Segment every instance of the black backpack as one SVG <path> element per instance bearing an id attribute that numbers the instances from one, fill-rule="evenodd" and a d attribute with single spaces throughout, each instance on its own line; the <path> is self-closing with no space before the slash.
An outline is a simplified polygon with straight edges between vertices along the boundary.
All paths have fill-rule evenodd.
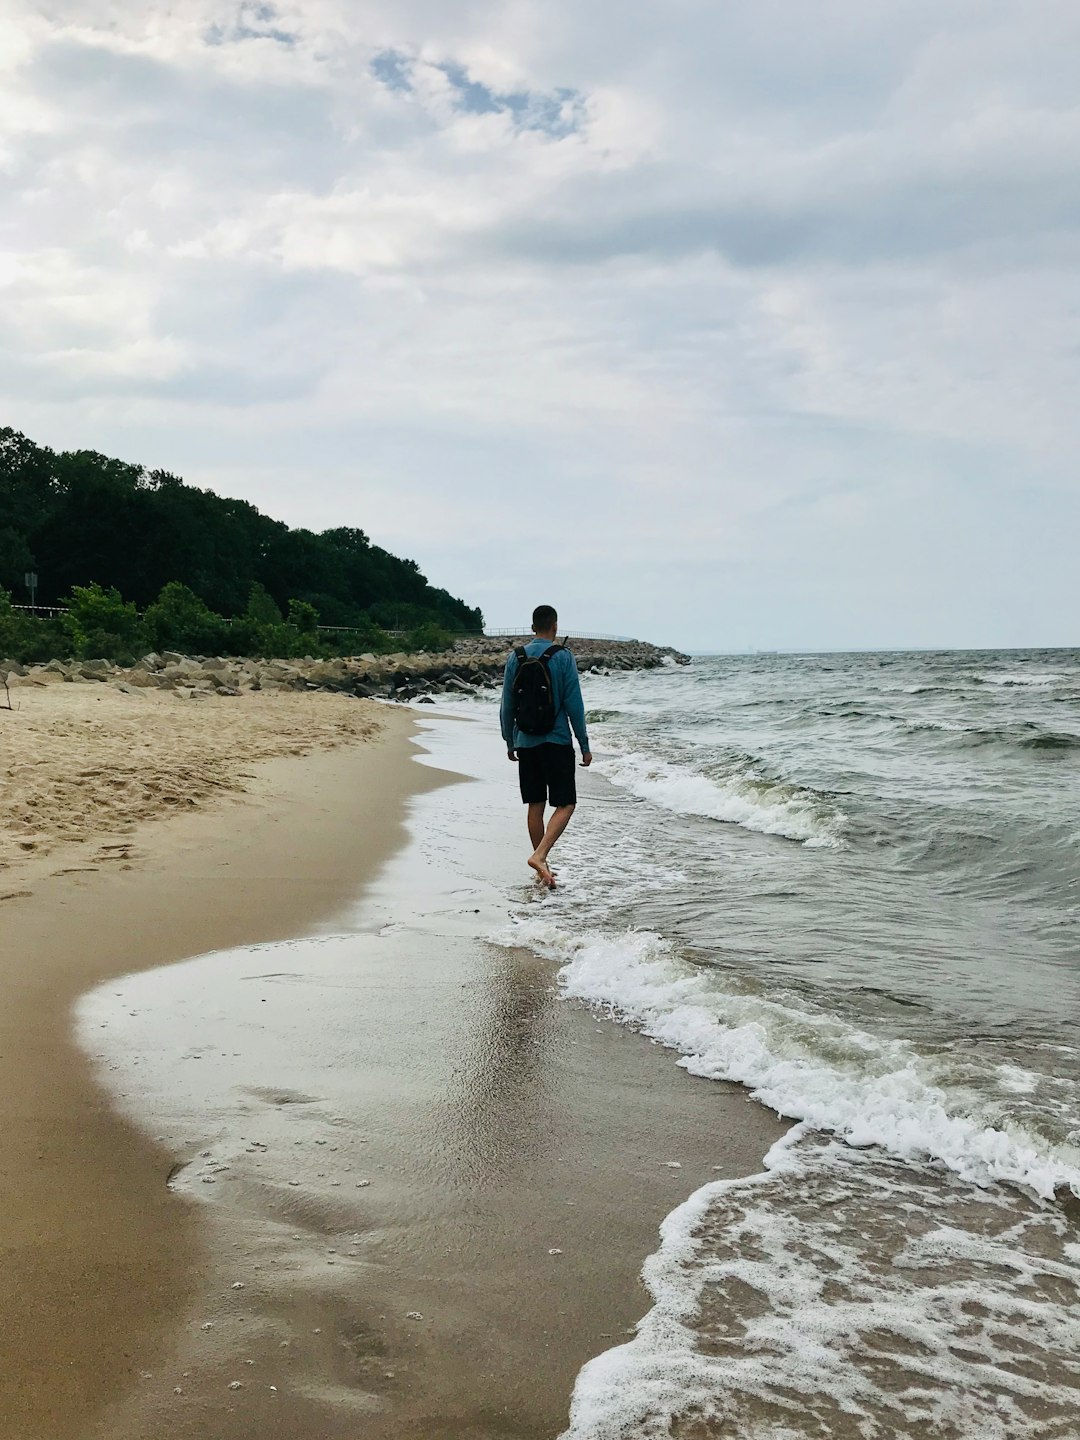
<path id="1" fill-rule="evenodd" d="M 515 726 L 526 735 L 545 735 L 554 728 L 556 716 L 550 660 L 563 646 L 552 644 L 538 657 L 530 657 L 523 645 L 514 648 L 518 663 L 512 686 L 512 709 Z"/>

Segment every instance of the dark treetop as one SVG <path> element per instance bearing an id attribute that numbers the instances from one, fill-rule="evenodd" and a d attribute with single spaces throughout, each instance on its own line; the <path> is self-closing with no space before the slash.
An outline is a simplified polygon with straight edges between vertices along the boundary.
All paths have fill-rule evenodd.
<path id="1" fill-rule="evenodd" d="M 241 616 L 250 604 L 253 586 L 261 587 L 284 613 L 292 601 L 314 608 L 322 625 L 407 629 L 430 623 L 449 631 L 481 631 L 482 614 L 442 589 L 430 585 L 414 561 L 398 557 L 372 544 L 362 530 L 343 527 L 318 533 L 290 527 L 263 514 L 251 504 L 187 485 L 177 476 L 88 451 L 58 452 L 39 446 L 11 428 L 0 428 L 0 589 L 25 602 L 24 573 L 36 570 L 38 605 L 63 604 L 77 586 L 115 587 L 141 611 L 157 600 L 164 586 L 178 581 L 221 617 Z"/>

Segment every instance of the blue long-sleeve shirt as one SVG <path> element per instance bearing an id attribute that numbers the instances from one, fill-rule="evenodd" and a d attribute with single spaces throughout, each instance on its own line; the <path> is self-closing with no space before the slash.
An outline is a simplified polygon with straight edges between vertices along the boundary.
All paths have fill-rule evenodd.
<path id="1" fill-rule="evenodd" d="M 506 662 L 500 711 L 501 732 L 508 749 L 521 749 L 545 743 L 572 745 L 571 726 L 583 755 L 590 753 L 581 688 L 576 662 L 572 652 L 564 647 L 558 650 L 549 662 L 556 716 L 555 725 L 549 733 L 542 735 L 525 734 L 514 725 L 512 690 L 518 663 L 517 655 L 512 650 Z M 529 657 L 540 657 L 552 642 L 545 639 L 535 639 L 524 646 Z"/>

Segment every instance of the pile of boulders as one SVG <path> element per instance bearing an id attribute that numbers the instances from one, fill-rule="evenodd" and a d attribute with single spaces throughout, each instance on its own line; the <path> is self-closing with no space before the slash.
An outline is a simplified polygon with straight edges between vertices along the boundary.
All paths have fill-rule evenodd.
<path id="1" fill-rule="evenodd" d="M 567 647 L 575 654 L 579 671 L 651 669 L 664 664 L 666 658 L 678 664 L 688 664 L 690 657 L 670 647 L 660 647 L 636 640 L 615 640 L 572 637 L 567 640 Z M 494 662 L 500 673 L 510 648 L 533 641 L 535 636 L 528 634 L 516 637 L 467 636 L 454 641 L 455 660 L 465 659 L 486 664 Z"/>
<path id="2" fill-rule="evenodd" d="M 471 637 L 456 642 L 453 650 L 434 653 L 375 655 L 370 653 L 331 659 L 304 658 L 288 660 L 186 656 L 172 651 L 148 654 L 128 668 L 103 660 L 53 661 L 26 667 L 13 661 L 0 662 L 0 679 L 6 676 L 11 687 L 60 683 L 111 683 L 121 690 L 150 689 L 170 691 L 187 700 L 210 696 L 235 696 L 256 691 L 334 691 L 356 696 L 422 702 L 444 693 L 472 693 L 501 683 L 506 655 L 516 642 L 511 639 Z M 665 663 L 688 663 L 688 657 L 667 647 L 654 647 L 643 642 L 571 640 L 568 647 L 574 651 L 580 670 L 595 672 L 655 668 Z"/>

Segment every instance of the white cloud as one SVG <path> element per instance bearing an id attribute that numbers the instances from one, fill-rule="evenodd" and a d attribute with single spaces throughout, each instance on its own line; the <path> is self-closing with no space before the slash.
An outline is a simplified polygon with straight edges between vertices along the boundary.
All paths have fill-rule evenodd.
<path id="1" fill-rule="evenodd" d="M 71 1 L 23 7 L 0 28 L 6 95 L 0 104 L 2 417 L 44 442 L 113 450 L 245 496 L 296 524 L 355 523 L 421 561 L 433 579 L 511 621 L 555 582 L 579 621 L 696 644 L 965 643 L 1061 638 L 1057 614 L 1078 583 L 1045 578 L 1075 571 L 1068 537 L 1080 516 L 1076 420 L 1080 123 L 1073 68 L 1080 13 L 1042 0 L 1022 9 L 998 0 L 868 6 L 855 0 L 735 0 L 725 5 L 582 7 L 560 0 L 261 3 Z M 509 542 L 517 529 L 542 535 L 534 555 Z"/>

